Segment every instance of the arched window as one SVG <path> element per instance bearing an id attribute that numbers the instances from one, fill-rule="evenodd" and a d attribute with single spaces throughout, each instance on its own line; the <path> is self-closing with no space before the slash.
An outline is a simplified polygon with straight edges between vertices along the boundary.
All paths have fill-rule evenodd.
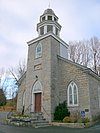
<path id="1" fill-rule="evenodd" d="M 42 44 L 39 42 L 36 47 L 35 56 L 37 58 L 41 57 L 42 55 Z"/>
<path id="2" fill-rule="evenodd" d="M 68 98 L 68 106 L 78 106 L 78 90 L 77 85 L 73 82 L 71 82 L 68 87 L 68 92 L 67 90 Z"/>
<path id="3" fill-rule="evenodd" d="M 36 81 L 33 87 L 33 93 L 42 92 L 42 86 L 40 81 Z"/>

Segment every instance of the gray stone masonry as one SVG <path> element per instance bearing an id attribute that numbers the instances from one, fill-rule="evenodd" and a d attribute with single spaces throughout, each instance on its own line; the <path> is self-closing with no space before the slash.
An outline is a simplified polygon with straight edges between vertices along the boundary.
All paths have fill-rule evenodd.
<path id="1" fill-rule="evenodd" d="M 100 109 L 98 101 L 98 87 L 100 83 L 100 81 L 96 78 L 95 78 L 90 74 L 85 71 L 82 67 L 81 65 L 70 62 L 72 61 L 65 60 L 62 58 L 58 58 L 59 64 L 58 62 L 59 68 L 59 97 L 61 102 L 63 102 L 65 99 L 67 102 L 67 89 L 70 82 L 73 81 L 77 84 L 78 88 L 78 102 L 79 100 L 78 106 L 74 107 L 68 107 L 69 109 L 72 113 L 76 111 L 78 112 L 83 111 L 85 111 L 85 117 L 87 117 L 91 120 L 100 115 Z M 89 111 L 86 111 L 87 110 Z"/>

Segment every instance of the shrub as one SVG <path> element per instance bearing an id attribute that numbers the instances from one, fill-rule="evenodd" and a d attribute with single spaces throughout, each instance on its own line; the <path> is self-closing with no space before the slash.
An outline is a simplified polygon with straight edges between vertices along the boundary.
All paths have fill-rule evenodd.
<path id="1" fill-rule="evenodd" d="M 71 123 L 71 117 L 70 116 L 66 116 L 65 118 L 64 116 L 63 122 L 66 123 Z"/>
<path id="2" fill-rule="evenodd" d="M 3 89 L 0 89 L 0 106 L 2 106 L 6 105 L 6 97 L 4 92 Z"/>
<path id="3" fill-rule="evenodd" d="M 78 120 L 74 117 L 70 116 L 66 116 L 65 118 L 64 116 L 63 122 L 66 123 L 76 123 L 77 121 Z"/>
<path id="4" fill-rule="evenodd" d="M 87 123 L 91 121 L 90 120 L 87 116 L 86 118 L 83 118 L 82 121 L 83 123 Z"/>
<path id="5" fill-rule="evenodd" d="M 63 120 L 65 116 L 70 116 L 70 112 L 68 111 L 66 102 L 64 100 L 64 102 L 59 104 L 55 109 L 54 118 L 54 120 Z"/>
<path id="6" fill-rule="evenodd" d="M 86 123 L 90 122 L 90 120 L 87 116 L 86 118 L 79 118 L 77 122 L 80 123 Z"/>

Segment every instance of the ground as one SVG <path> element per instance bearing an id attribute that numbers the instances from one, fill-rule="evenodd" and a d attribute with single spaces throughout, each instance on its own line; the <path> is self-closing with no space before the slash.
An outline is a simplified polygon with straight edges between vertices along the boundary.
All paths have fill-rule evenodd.
<path id="1" fill-rule="evenodd" d="M 12 100 L 7 100 L 7 102 L 5 106 L 0 106 L 0 112 L 5 112 L 3 111 L 7 112 L 6 111 L 10 112 L 12 110 L 16 110 L 16 99 L 10 99 Z"/>
<path id="2" fill-rule="evenodd" d="M 27 132 L 32 133 L 54 133 L 52 132 L 57 133 L 100 133 L 100 125 L 98 125 L 100 124 L 96 125 L 90 128 L 80 129 L 69 128 L 63 127 L 48 127 L 42 128 L 44 127 L 40 128 L 36 128 L 24 127 L 17 127 L 4 125 L 0 125 L 0 133 L 29 133 Z"/>

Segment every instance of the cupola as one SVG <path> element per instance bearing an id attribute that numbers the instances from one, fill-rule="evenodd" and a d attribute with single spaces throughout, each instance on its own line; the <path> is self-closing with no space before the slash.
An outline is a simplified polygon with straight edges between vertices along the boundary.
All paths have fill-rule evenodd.
<path id="1" fill-rule="evenodd" d="M 41 36 L 49 32 L 51 32 L 58 36 L 60 36 L 61 25 L 58 23 L 58 18 L 55 14 L 53 10 L 48 8 L 49 9 L 46 9 L 43 14 L 43 15 L 40 16 L 40 21 L 37 25 L 37 31 L 39 36 Z"/>

